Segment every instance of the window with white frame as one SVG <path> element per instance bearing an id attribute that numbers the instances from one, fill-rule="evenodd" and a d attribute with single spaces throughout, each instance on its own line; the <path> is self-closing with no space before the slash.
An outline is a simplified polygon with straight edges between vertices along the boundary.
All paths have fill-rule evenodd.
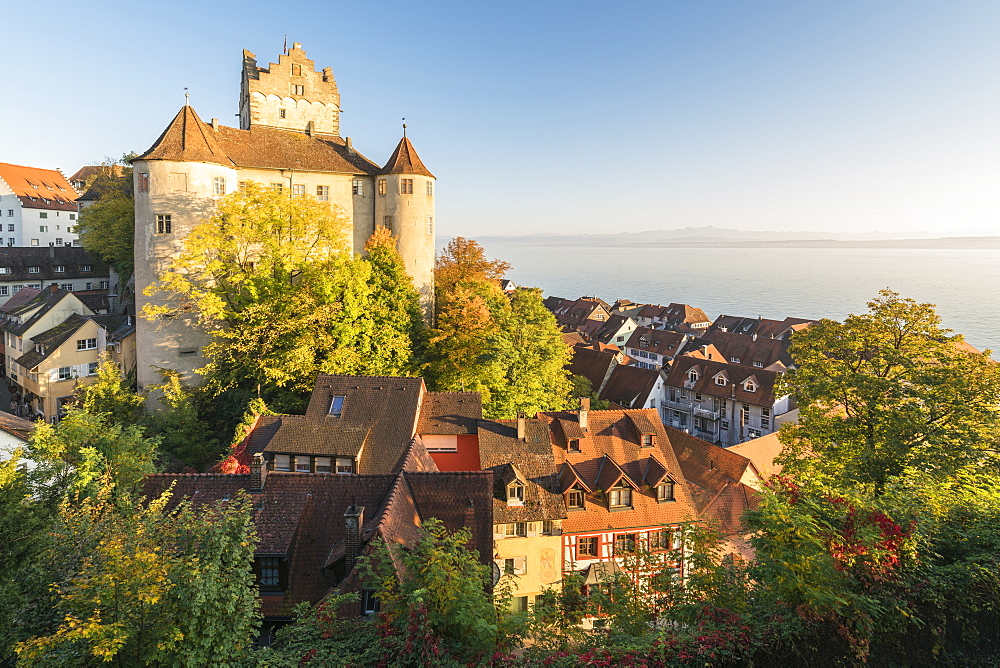
<path id="1" fill-rule="evenodd" d="M 520 557 L 515 557 L 505 558 L 503 561 L 503 573 L 510 575 L 522 575 L 526 573 L 526 557 L 522 556 Z"/>
<path id="2" fill-rule="evenodd" d="M 382 196 L 386 195 L 387 188 L 385 179 L 378 179 L 377 189 L 378 195 Z"/>
<path id="3" fill-rule="evenodd" d="M 304 197 L 306 193 L 306 188 L 305 184 L 293 184 L 291 187 L 292 197 Z"/>
<path id="4" fill-rule="evenodd" d="M 364 179 L 352 179 L 352 195 L 363 196 L 364 194 Z"/>
<path id="5" fill-rule="evenodd" d="M 58 380 L 62 381 L 64 380 L 68 380 L 72 378 L 72 367 L 68 366 L 63 367 L 59 367 L 58 372 Z"/>
<path id="6" fill-rule="evenodd" d="M 714 377 L 715 384 L 719 386 L 725 386 L 727 381 L 724 375 L 720 373 Z"/>
<path id="7" fill-rule="evenodd" d="M 336 458 L 336 473 L 342 475 L 353 474 L 353 459 L 349 458 Z"/>
<path id="8" fill-rule="evenodd" d="M 213 177 L 213 195 L 226 195 L 226 181 L 225 177 Z"/>
<path id="9" fill-rule="evenodd" d="M 170 214 L 156 214 L 156 234 L 167 234 L 172 233 L 172 222 Z"/>
<path id="10" fill-rule="evenodd" d="M 413 194 L 413 179 L 408 179 L 404 178 L 400 180 L 400 194 Z"/>
<path id="11" fill-rule="evenodd" d="M 40 267 L 36 266 L 29 266 L 28 269 L 28 273 L 31 274 L 35 274 L 40 273 Z"/>
<path id="12" fill-rule="evenodd" d="M 697 370 L 692 369 L 688 371 L 687 376 L 688 381 L 692 383 L 697 382 L 699 376 Z"/>
<path id="13" fill-rule="evenodd" d="M 55 265 L 52 270 L 56 273 L 64 273 L 65 271 L 65 266 L 63 265 Z"/>
<path id="14" fill-rule="evenodd" d="M 675 501 L 674 490 L 674 483 L 669 480 L 665 480 L 656 486 L 656 493 L 657 501 L 660 502 Z"/>
<path id="15" fill-rule="evenodd" d="M 329 201 L 329 186 L 320 185 L 316 187 L 316 197 L 318 201 Z"/>
<path id="16" fill-rule="evenodd" d="M 632 504 L 632 489 L 625 487 L 612 488 L 608 493 L 609 507 L 614 508 L 630 507 Z"/>
<path id="17" fill-rule="evenodd" d="M 332 469 L 333 459 L 330 457 L 315 457 L 315 471 L 318 473 L 331 473 Z"/>
<path id="18" fill-rule="evenodd" d="M 307 473 L 311 472 L 311 457 L 299 455 L 294 457 L 294 471 L 298 473 Z"/>
<path id="19" fill-rule="evenodd" d="M 757 387 L 755 383 L 751 380 L 744 381 L 744 390 L 748 392 L 752 393 L 756 392 Z"/>
<path id="20" fill-rule="evenodd" d="M 524 485 L 517 481 L 515 481 L 507 485 L 507 505 L 524 505 Z"/>
<path id="21" fill-rule="evenodd" d="M 282 471 L 286 472 L 291 471 L 291 456 L 286 454 L 275 454 L 273 460 L 273 469 L 276 471 Z"/>
<path id="22" fill-rule="evenodd" d="M 433 182 L 431 181 L 427 181 L 426 184 L 426 195 L 429 196 L 433 196 Z"/>

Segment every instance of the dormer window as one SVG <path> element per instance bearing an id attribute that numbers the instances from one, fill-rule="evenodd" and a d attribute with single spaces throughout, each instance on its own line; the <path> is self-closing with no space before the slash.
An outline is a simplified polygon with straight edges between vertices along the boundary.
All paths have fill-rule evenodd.
<path id="1" fill-rule="evenodd" d="M 347 475 L 353 473 L 353 459 L 349 458 L 337 458 L 335 463 L 336 465 L 336 474 Z"/>
<path id="2" fill-rule="evenodd" d="M 342 395 L 333 395 L 328 413 L 331 417 L 341 417 L 343 406 L 346 396 Z"/>
<path id="3" fill-rule="evenodd" d="M 583 490 L 578 487 L 572 487 L 567 494 L 567 508 L 571 510 L 582 510 L 585 506 L 585 494 Z"/>
<path id="4" fill-rule="evenodd" d="M 609 505 L 610 508 L 620 508 L 631 507 L 632 503 L 632 490 L 626 487 L 612 488 L 608 493 Z"/>
<path id="5" fill-rule="evenodd" d="M 732 356 L 729 360 L 733 363 L 739 364 L 741 360 L 741 358 L 736 356 Z"/>
<path id="6" fill-rule="evenodd" d="M 725 375 L 720 373 L 714 377 L 715 384 L 719 386 L 725 386 L 727 382 Z"/>
<path id="7" fill-rule="evenodd" d="M 641 447 L 645 448 L 649 447 L 653 447 L 655 444 L 655 434 L 641 434 Z"/>
<path id="8" fill-rule="evenodd" d="M 567 448 L 569 452 L 581 452 L 580 445 L 580 439 L 569 439 Z"/>
<path id="9" fill-rule="evenodd" d="M 697 370 L 691 368 L 687 374 L 688 381 L 693 383 L 698 381 L 699 375 Z"/>
<path id="10" fill-rule="evenodd" d="M 751 380 L 746 380 L 743 386 L 744 390 L 751 393 L 756 392 L 757 387 L 755 383 Z"/>
<path id="11" fill-rule="evenodd" d="M 674 484 L 671 480 L 666 480 L 656 486 L 656 494 L 657 502 L 666 502 L 675 500 L 674 493 Z"/>
<path id="12" fill-rule="evenodd" d="M 507 485 L 507 504 L 510 506 L 519 506 L 524 504 L 524 485 L 517 481 L 515 481 Z"/>
<path id="13" fill-rule="evenodd" d="M 753 366 L 759 368 L 763 368 L 763 366 L 764 366 L 762 361 L 753 361 Z"/>

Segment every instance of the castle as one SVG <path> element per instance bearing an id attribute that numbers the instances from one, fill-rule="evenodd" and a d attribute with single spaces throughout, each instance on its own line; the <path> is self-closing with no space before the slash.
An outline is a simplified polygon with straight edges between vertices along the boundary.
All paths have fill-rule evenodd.
<path id="1" fill-rule="evenodd" d="M 391 229 L 408 271 L 420 293 L 426 309 L 431 309 L 433 294 L 435 178 L 422 162 L 405 134 L 383 167 L 371 161 L 354 148 L 350 138 L 340 136 L 340 95 L 330 67 L 318 72 L 298 42 L 266 68 L 258 67 L 254 53 L 244 50 L 238 129 L 221 125 L 216 118 L 205 124 L 187 103 L 151 147 L 133 163 L 135 202 L 135 294 L 140 295 L 168 269 L 188 232 L 211 216 L 217 199 L 250 181 L 296 196 L 309 196 L 338 205 L 351 220 L 351 248 L 360 250 L 378 225 Z M 196 324 L 193 317 L 182 314 L 160 323 L 139 318 L 137 332 L 138 386 L 161 382 L 156 367 L 180 371 L 187 380 L 206 362 L 201 352 L 209 337 Z M 162 296 L 146 297 L 153 304 L 163 303 Z"/>

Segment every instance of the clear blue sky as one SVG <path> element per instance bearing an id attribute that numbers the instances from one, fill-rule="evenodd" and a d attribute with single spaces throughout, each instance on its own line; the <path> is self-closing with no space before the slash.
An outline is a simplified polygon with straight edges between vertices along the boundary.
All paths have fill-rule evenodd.
<path id="1" fill-rule="evenodd" d="M 964 234 L 1000 234 L 1000 3 L 934 0 L 558 2 L 544 0 L 504 2 L 267 2 L 218 0 L 211 2 L 87 2 L 8 3 L 3 16 L 0 122 L 0 161 L 61 168 L 68 174 L 103 157 L 147 149 L 182 104 L 185 86 L 200 117 L 236 125 L 241 49 L 249 48 L 263 65 L 278 56 L 284 36 L 301 43 L 319 67 L 333 66 L 345 110 L 341 128 L 368 157 L 383 163 L 399 138 L 402 115 L 421 157 L 438 177 L 438 232 L 474 236 L 512 233 L 630 231 L 702 226 L 809 231 Z"/>

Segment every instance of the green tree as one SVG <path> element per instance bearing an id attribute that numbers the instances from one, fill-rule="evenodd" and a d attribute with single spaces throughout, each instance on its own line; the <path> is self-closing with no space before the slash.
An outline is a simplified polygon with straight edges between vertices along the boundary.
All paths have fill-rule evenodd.
<path id="1" fill-rule="evenodd" d="M 878 491 L 910 469 L 946 476 L 966 466 L 978 466 L 994 450 L 1000 427 L 1000 367 L 986 355 L 969 351 L 958 336 L 943 328 L 931 304 L 919 304 L 885 289 L 869 305 L 869 313 L 850 316 L 842 323 L 826 319 L 792 336 L 791 353 L 797 367 L 783 376 L 781 387 L 799 402 L 800 423 L 783 427 L 781 439 L 786 445 L 789 470 L 807 469 L 873 486 Z"/>
<path id="2" fill-rule="evenodd" d="M 498 640 L 498 622 L 490 591 L 490 569 L 479 560 L 478 552 L 467 547 L 471 540 L 471 533 L 465 528 L 451 534 L 436 518 L 421 525 L 418 541 L 408 549 L 379 542 L 375 553 L 358 561 L 359 565 L 377 592 L 385 618 L 394 636 L 400 639 L 402 646 L 396 665 L 428 665 L 428 661 L 439 665 L 447 659 L 469 661 L 491 656 Z"/>
<path id="3" fill-rule="evenodd" d="M 233 665 L 246 652 L 259 617 L 251 567 L 255 540 L 247 497 L 195 507 L 187 500 L 168 511 L 169 492 L 143 506 L 130 499 L 116 502 L 105 495 L 63 505 L 52 544 L 61 624 L 50 634 L 25 640 L 16 647 L 22 664 L 48 666 L 109 664 L 123 666 L 196 665 Z"/>
<path id="4" fill-rule="evenodd" d="M 108 173 L 100 175 L 89 185 L 98 198 L 90 205 L 81 210 L 77 230 L 81 245 L 107 262 L 123 277 L 130 276 L 134 265 L 134 203 L 131 161 L 138 156 L 126 153 L 121 159 L 105 161 L 104 166 L 108 168 Z M 116 169 L 118 173 L 112 173 L 111 169 Z"/>
<path id="5" fill-rule="evenodd" d="M 151 436 L 159 438 L 161 453 L 181 464 L 200 470 L 208 464 L 216 461 L 222 453 L 222 446 L 213 436 L 208 426 L 200 418 L 197 404 L 190 390 L 181 383 L 180 374 L 174 370 L 160 369 L 164 383 L 149 388 L 161 394 L 163 407 L 151 412 L 147 419 L 148 431 Z"/>
<path id="6" fill-rule="evenodd" d="M 579 405 L 578 399 L 582 397 L 589 397 L 591 400 L 591 408 L 597 410 L 604 410 L 610 407 L 610 401 L 601 400 L 590 379 L 584 376 L 576 375 L 570 375 L 571 389 L 571 400 L 567 407 L 568 409 L 573 410 L 577 409 Z"/>
<path id="7" fill-rule="evenodd" d="M 221 200 L 213 217 L 193 230 L 185 240 L 182 252 L 160 282 L 149 289 L 150 294 L 161 292 L 168 303 L 144 308 L 144 316 L 153 319 L 192 309 L 213 337 L 205 351 L 210 363 L 203 369 L 210 398 L 227 394 L 240 398 L 226 423 L 231 431 L 251 396 L 258 396 L 279 412 L 301 410 L 317 373 L 411 373 L 418 366 L 414 358 L 422 344 L 422 334 L 413 321 L 415 301 L 397 254 L 385 237 L 376 237 L 370 249 L 370 260 L 350 253 L 347 244 L 349 221 L 341 210 L 311 198 L 293 197 L 252 185 Z"/>
<path id="8" fill-rule="evenodd" d="M 500 289 L 499 279 L 510 266 L 500 261 L 486 259 L 484 250 L 474 241 L 456 238 L 438 258 L 436 269 L 436 327 L 431 331 L 428 371 L 428 378 L 435 389 L 446 391 L 480 391 L 483 396 L 485 416 L 493 418 L 511 418 L 520 411 L 531 412 L 562 409 L 568 403 L 571 387 L 565 367 L 570 357 L 570 348 L 564 343 L 553 316 L 544 306 L 540 290 L 522 287 L 509 296 Z"/>
<path id="9" fill-rule="evenodd" d="M 25 452 L 36 465 L 30 476 L 36 494 L 43 499 L 62 499 L 66 494 L 95 496 L 103 486 L 109 486 L 124 494 L 134 489 L 145 476 L 155 472 L 154 462 L 158 454 L 158 439 L 145 437 L 142 427 L 135 425 L 123 425 L 112 422 L 107 414 L 94 414 L 82 408 L 70 408 L 64 419 L 54 426 L 38 422 Z"/>
<path id="10" fill-rule="evenodd" d="M 112 362 L 105 355 L 99 364 L 96 378 L 92 383 L 75 388 L 79 405 L 87 412 L 94 415 L 105 415 L 112 424 L 124 426 L 141 423 L 144 413 L 145 397 L 135 391 L 116 364 Z"/>

